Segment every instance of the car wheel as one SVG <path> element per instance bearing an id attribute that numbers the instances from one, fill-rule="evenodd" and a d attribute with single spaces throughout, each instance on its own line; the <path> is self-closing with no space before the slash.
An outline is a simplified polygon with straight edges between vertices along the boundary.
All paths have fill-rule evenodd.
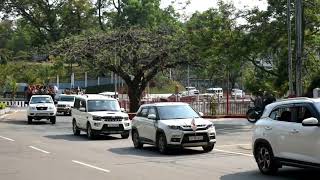
<path id="1" fill-rule="evenodd" d="M 165 133 L 164 135 L 163 133 L 159 135 L 157 144 L 159 152 L 162 154 L 166 154 L 167 152 L 167 143 Z"/>
<path id="2" fill-rule="evenodd" d="M 132 140 L 135 148 L 140 149 L 144 146 L 143 145 L 140 141 L 139 135 L 137 130 L 133 130 L 132 133 Z"/>
<path id="3" fill-rule="evenodd" d="M 255 149 L 255 158 L 258 166 L 261 173 L 271 175 L 271 174 L 275 174 L 278 170 L 278 167 L 276 162 L 272 151 L 269 145 L 263 144 L 259 144 Z"/>
<path id="4" fill-rule="evenodd" d="M 129 131 L 126 131 L 122 133 L 121 134 L 122 139 L 126 139 L 129 138 L 129 134 L 130 136 Z"/>
<path id="5" fill-rule="evenodd" d="M 76 123 L 75 119 L 72 124 L 73 124 L 73 134 L 77 136 L 78 135 L 80 135 L 80 131 L 77 126 Z"/>
<path id="6" fill-rule="evenodd" d="M 214 144 L 209 145 L 203 146 L 202 147 L 205 153 L 206 152 L 211 152 L 214 148 Z"/>
<path id="7" fill-rule="evenodd" d="M 56 117 L 54 116 L 55 117 L 51 117 L 50 120 L 51 123 L 54 124 L 56 123 Z"/>
<path id="8" fill-rule="evenodd" d="M 32 124 L 32 117 L 30 116 L 28 116 L 28 124 Z"/>
<path id="9" fill-rule="evenodd" d="M 95 135 L 91 127 L 90 123 L 88 123 L 87 126 L 87 135 L 88 139 L 94 139 L 95 137 Z"/>

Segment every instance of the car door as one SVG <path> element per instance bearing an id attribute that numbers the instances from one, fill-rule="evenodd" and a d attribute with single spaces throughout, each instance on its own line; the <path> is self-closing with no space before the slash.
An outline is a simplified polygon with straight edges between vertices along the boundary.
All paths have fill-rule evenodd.
<path id="1" fill-rule="evenodd" d="M 270 133 L 269 134 L 271 138 L 271 145 L 275 156 L 281 158 L 292 158 L 291 147 L 289 143 L 291 139 L 291 134 L 290 132 L 292 127 L 295 123 L 293 118 L 292 115 L 292 111 L 293 105 L 290 104 L 286 105 L 279 106 L 273 109 L 270 115 L 271 119 L 273 120 L 271 128 L 267 126 L 264 128 L 269 129 Z"/>
<path id="2" fill-rule="evenodd" d="M 146 127 L 148 111 L 148 107 L 142 107 L 140 112 L 137 114 L 137 118 L 136 118 L 137 120 L 136 127 L 138 131 L 140 138 L 144 139 L 145 141 L 147 138 Z"/>
<path id="3" fill-rule="evenodd" d="M 87 109 L 87 105 L 86 100 L 81 100 L 80 102 L 79 115 L 79 119 L 80 127 L 84 129 L 86 129 L 88 117 Z"/>
<path id="4" fill-rule="evenodd" d="M 146 134 L 146 137 L 147 139 L 153 141 L 151 142 L 156 142 L 156 132 L 157 128 L 156 125 L 158 117 L 157 119 L 152 119 L 146 118 L 145 123 L 145 130 L 144 130 Z M 157 118 L 158 116 L 158 115 L 155 107 L 151 106 L 148 109 L 148 115 L 152 114 L 156 115 Z"/>
<path id="5" fill-rule="evenodd" d="M 80 121 L 79 117 L 80 119 L 80 110 L 79 112 L 80 104 L 80 100 L 81 99 L 77 98 L 75 100 L 74 106 L 72 110 L 72 115 L 73 117 L 76 121 L 77 126 L 80 127 L 81 127 Z"/>
<path id="6" fill-rule="evenodd" d="M 313 126 L 302 126 L 302 120 L 312 117 L 318 118 L 317 112 L 311 103 L 304 103 L 302 104 L 296 104 L 293 110 L 295 122 L 290 128 L 289 132 L 288 141 L 288 148 L 290 151 L 291 156 L 292 154 L 292 159 L 295 160 L 304 162 L 319 163 L 320 165 L 320 131 L 319 127 Z"/>

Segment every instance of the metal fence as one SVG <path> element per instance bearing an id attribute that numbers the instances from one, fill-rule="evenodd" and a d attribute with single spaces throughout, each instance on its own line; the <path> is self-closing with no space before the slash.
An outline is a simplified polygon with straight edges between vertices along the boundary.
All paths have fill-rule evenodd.
<path id="1" fill-rule="evenodd" d="M 251 102 L 249 101 L 231 101 L 227 103 L 228 102 L 220 102 L 200 101 L 186 101 L 184 102 L 190 104 L 191 107 L 198 112 L 201 112 L 205 114 L 203 115 L 245 115 Z M 119 102 L 121 107 L 128 111 L 129 111 L 130 107 L 130 102 L 127 100 L 120 100 Z M 142 101 L 141 105 L 142 104 L 149 103 L 161 102 L 156 100 L 154 101 Z"/>

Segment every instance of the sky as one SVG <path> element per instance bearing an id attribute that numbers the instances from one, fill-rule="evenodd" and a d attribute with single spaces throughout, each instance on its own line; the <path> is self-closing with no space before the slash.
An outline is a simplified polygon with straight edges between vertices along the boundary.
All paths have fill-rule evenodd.
<path id="1" fill-rule="evenodd" d="M 184 11 L 187 15 L 191 15 L 193 13 L 197 11 L 202 12 L 208 9 L 213 7 L 217 7 L 217 1 L 219 0 L 190 0 L 191 2 L 191 4 L 187 6 L 186 10 Z M 247 10 L 248 8 L 250 9 L 254 7 L 257 7 L 262 10 L 266 10 L 267 6 L 267 1 L 265 0 L 225 0 L 223 1 L 229 2 L 233 2 L 233 3 L 237 9 L 242 9 L 246 8 Z M 175 6 L 178 7 L 179 7 L 179 3 L 184 3 L 188 0 L 162 0 L 161 3 L 161 7 L 166 7 L 171 4 L 172 1 L 175 1 Z"/>

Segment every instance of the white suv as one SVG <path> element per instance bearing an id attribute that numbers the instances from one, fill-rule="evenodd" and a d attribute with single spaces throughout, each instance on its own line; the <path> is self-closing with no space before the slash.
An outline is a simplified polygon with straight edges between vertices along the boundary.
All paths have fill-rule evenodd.
<path id="1" fill-rule="evenodd" d="M 213 150 L 216 139 L 216 132 L 213 123 L 207 120 L 201 118 L 199 114 L 192 109 L 187 103 L 159 103 L 142 105 L 138 111 L 137 115 L 133 118 L 132 125 L 132 140 L 135 148 L 142 148 L 144 144 L 149 144 L 157 146 L 161 154 L 162 153 L 166 153 L 169 147 L 192 147 L 201 146 L 204 151 L 208 152 Z"/>
<path id="2" fill-rule="evenodd" d="M 64 115 L 71 115 L 71 110 L 74 105 L 75 97 L 75 95 L 71 95 L 64 94 L 60 95 L 58 100 L 57 107 L 57 112 L 60 113 L 64 113 Z"/>
<path id="3" fill-rule="evenodd" d="M 56 116 L 57 110 L 55 106 L 54 102 L 51 96 L 49 95 L 33 95 L 28 103 L 27 114 L 28 120 L 28 124 L 31 124 L 33 119 L 35 120 L 48 119 L 49 119 L 52 124 L 55 124 L 56 122 Z"/>
<path id="4" fill-rule="evenodd" d="M 72 110 L 72 119 L 73 131 L 74 135 L 79 135 L 81 130 L 85 131 L 89 139 L 94 139 L 97 135 L 102 134 L 121 134 L 121 138 L 128 138 L 130 133 L 131 127 L 131 121 L 130 121 L 127 113 L 121 112 L 125 110 L 120 108 L 119 103 L 116 99 L 108 97 L 101 95 L 81 95 L 76 96 L 74 106 Z"/>
<path id="5" fill-rule="evenodd" d="M 260 171 L 265 174 L 271 174 L 276 173 L 278 169 L 283 165 L 313 168 L 320 168 L 320 125 L 319 121 L 320 115 L 320 99 L 300 98 L 294 98 L 273 103 L 266 106 L 265 110 L 261 118 L 255 125 L 253 133 L 253 152 Z"/>

